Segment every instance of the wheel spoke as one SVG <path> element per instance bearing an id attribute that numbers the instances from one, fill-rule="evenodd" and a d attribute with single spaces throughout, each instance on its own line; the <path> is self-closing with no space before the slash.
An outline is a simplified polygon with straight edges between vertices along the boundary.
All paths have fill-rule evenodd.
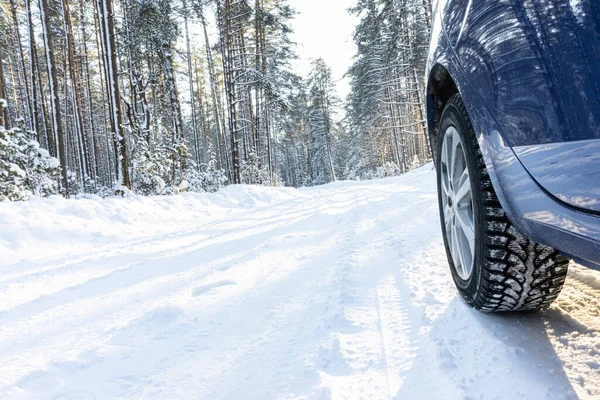
<path id="1" fill-rule="evenodd" d="M 471 271 L 475 252 L 475 235 L 472 223 L 467 220 L 466 210 L 456 214 L 457 226 L 457 230 L 460 230 L 459 238 L 460 244 L 459 246 L 460 250 L 462 263 L 465 276 L 469 275 Z"/>
<path id="2" fill-rule="evenodd" d="M 456 220 L 458 221 L 458 225 L 465 236 L 465 237 L 469 243 L 474 242 L 475 236 L 474 230 L 472 222 L 468 218 L 466 209 L 465 211 L 459 211 L 456 215 Z"/>
<path id="3" fill-rule="evenodd" d="M 469 177 L 469 173 L 468 169 L 466 165 L 466 161 L 464 161 L 464 168 L 459 180 L 459 187 L 463 185 L 466 182 L 470 182 Z"/>
<path id="4" fill-rule="evenodd" d="M 460 139 L 458 133 L 456 129 L 452 128 L 452 142 L 450 150 L 450 175 L 453 188 L 456 183 L 456 179 L 455 173 L 457 157 L 457 149 L 459 142 L 460 144 Z"/>
<path id="5" fill-rule="evenodd" d="M 452 223 L 452 209 L 447 203 L 444 208 L 444 223 L 445 225 L 447 230 L 449 229 Z"/>
<path id="6" fill-rule="evenodd" d="M 443 189 L 446 196 L 450 196 L 451 192 L 450 186 L 449 183 L 449 178 L 447 173 L 444 173 L 442 170 L 441 177 L 442 177 L 441 182 L 442 189 Z"/>
<path id="7" fill-rule="evenodd" d="M 447 204 L 446 204 L 444 208 L 444 218 L 446 223 L 447 223 L 451 222 L 452 214 L 452 207 Z"/>
<path id="8" fill-rule="evenodd" d="M 448 147 L 446 138 L 444 136 L 442 144 L 441 159 L 442 164 L 447 166 L 448 162 Z"/>
<path id="9" fill-rule="evenodd" d="M 469 177 L 467 171 L 466 179 L 461 178 L 461 182 L 459 187 L 456 193 L 455 199 L 458 203 L 458 205 L 462 205 L 466 202 L 463 200 L 467 200 L 468 205 L 470 204 L 471 196 L 471 187 Z M 465 175 L 463 172 L 463 176 Z"/>
<path id="10" fill-rule="evenodd" d="M 469 270 L 471 267 L 470 257 L 468 258 L 466 257 L 471 255 L 466 253 L 467 248 L 466 250 L 462 245 L 459 244 L 459 257 L 461 261 L 461 264 L 462 276 L 468 276 Z M 457 227 L 457 230 L 461 228 Z"/>
<path id="11" fill-rule="evenodd" d="M 452 224 L 451 231 L 451 236 L 452 246 L 451 253 L 454 265 L 457 270 L 461 265 L 460 261 L 461 262 L 459 254 L 460 250 L 459 249 L 458 237 L 457 233 L 456 226 L 455 224 Z"/>

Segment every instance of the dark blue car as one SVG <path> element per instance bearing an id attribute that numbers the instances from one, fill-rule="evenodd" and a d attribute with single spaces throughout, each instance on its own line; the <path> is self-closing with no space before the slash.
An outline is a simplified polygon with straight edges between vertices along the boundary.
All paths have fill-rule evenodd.
<path id="1" fill-rule="evenodd" d="M 444 240 L 453 277 L 462 296 L 477 309 L 488 311 L 532 310 L 546 307 L 557 298 L 565 280 L 569 259 L 600 270 L 600 0 L 440 0 L 435 7 L 428 63 L 427 116 L 431 143 L 437 170 L 440 211 Z"/>

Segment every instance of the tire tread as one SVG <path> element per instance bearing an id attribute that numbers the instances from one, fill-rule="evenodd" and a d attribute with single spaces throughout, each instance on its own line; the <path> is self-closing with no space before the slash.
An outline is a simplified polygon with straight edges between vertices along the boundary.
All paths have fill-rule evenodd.
<path id="1" fill-rule="evenodd" d="M 536 243 L 518 232 L 509 220 L 497 197 L 486 167 L 481 151 L 462 100 L 459 94 L 455 94 L 447 102 L 457 108 L 465 123 L 475 156 L 475 163 L 481 186 L 479 193 L 483 207 L 482 220 L 485 236 L 483 242 L 484 250 L 480 286 L 475 297 L 470 301 L 475 308 L 488 312 L 536 310 L 547 307 L 555 301 L 559 295 L 566 278 L 569 260 L 561 256 L 558 251 L 550 247 Z"/>

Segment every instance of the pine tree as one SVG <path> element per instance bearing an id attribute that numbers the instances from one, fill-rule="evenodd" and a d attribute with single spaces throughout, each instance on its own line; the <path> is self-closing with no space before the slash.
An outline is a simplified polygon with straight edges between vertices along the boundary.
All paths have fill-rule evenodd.
<path id="1" fill-rule="evenodd" d="M 314 183 L 318 184 L 332 181 L 336 181 L 336 174 L 333 161 L 332 126 L 333 124 L 332 117 L 335 111 L 334 107 L 339 106 L 340 102 L 335 93 L 335 85 L 332 75 L 331 69 L 328 67 L 323 59 L 318 59 L 312 62 L 312 68 L 308 80 L 310 96 L 309 120 L 311 135 L 313 170 Z"/>
<path id="2" fill-rule="evenodd" d="M 22 123 L 20 125 L 8 130 L 0 125 L 0 201 L 7 199 L 13 201 L 27 199 L 33 195 L 40 196 L 45 196 L 56 193 L 58 188 L 59 166 L 58 160 L 50 155 L 47 150 L 40 148 L 39 143 L 33 139 L 36 133 L 26 130 Z"/>
<path id="3" fill-rule="evenodd" d="M 430 22 L 430 4 L 428 0 L 359 0 L 351 11 L 361 19 L 354 35 L 358 50 L 355 61 L 348 73 L 352 81 L 352 90 L 347 103 L 349 134 L 345 139 L 349 150 L 346 173 L 349 177 L 370 175 L 387 164 L 386 170 L 403 172 L 429 159 L 425 122 L 423 90 L 424 84 L 420 80 L 424 73 Z"/>

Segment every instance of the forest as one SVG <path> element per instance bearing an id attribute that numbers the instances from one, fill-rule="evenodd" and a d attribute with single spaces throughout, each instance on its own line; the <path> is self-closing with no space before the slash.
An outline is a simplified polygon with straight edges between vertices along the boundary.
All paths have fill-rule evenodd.
<path id="1" fill-rule="evenodd" d="M 295 11 L 286 0 L 0 0 L 0 199 L 19 200 L 54 194 L 112 196 L 116 194 L 164 195 L 192 191 L 215 191 L 228 184 L 304 187 L 348 179 L 368 179 L 402 174 L 430 160 L 426 134 L 424 73 L 431 20 L 431 0 L 357 0 L 348 11 L 359 19 L 354 35 L 357 52 L 347 73 L 352 90 L 346 99 L 339 99 L 331 70 L 323 59 L 314 59 L 309 76 L 300 76 L 293 68 L 297 45 L 291 38 Z"/>

